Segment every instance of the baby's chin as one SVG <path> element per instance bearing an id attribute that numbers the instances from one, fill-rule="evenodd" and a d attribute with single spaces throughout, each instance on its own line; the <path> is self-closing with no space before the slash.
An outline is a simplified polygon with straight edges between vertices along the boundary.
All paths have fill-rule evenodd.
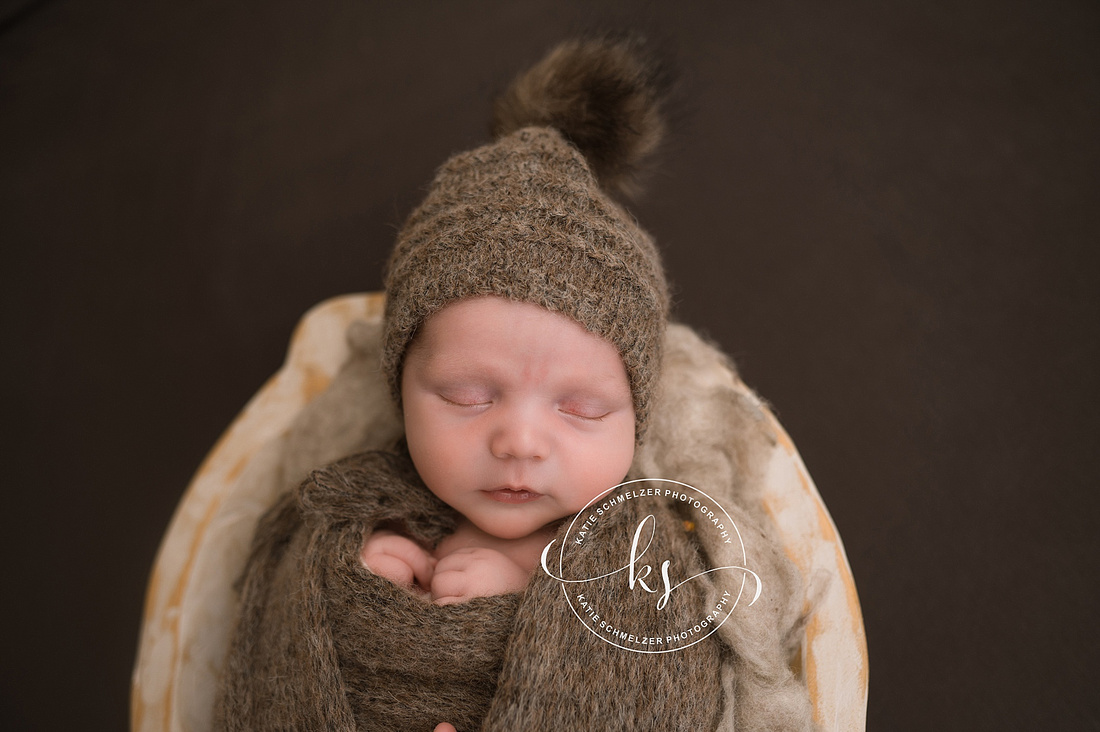
<path id="1" fill-rule="evenodd" d="M 493 522 L 486 522 L 482 523 L 474 522 L 477 527 L 486 533 L 503 540 L 516 541 L 536 536 L 544 536 L 555 533 L 562 523 L 568 517 L 562 517 L 543 524 L 532 524 L 522 523 L 500 524 Z"/>

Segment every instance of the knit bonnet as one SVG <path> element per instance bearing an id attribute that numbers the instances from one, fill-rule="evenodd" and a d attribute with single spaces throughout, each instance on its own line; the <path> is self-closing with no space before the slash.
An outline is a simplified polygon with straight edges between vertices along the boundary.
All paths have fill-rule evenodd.
<path id="1" fill-rule="evenodd" d="M 388 267 L 382 366 L 394 397 L 400 401 L 400 378 L 406 351 L 427 318 L 456 300 L 489 295 L 530 303 L 564 314 L 615 346 L 623 360 L 632 392 L 638 437 L 643 433 L 660 368 L 661 344 L 670 302 L 661 261 L 653 240 L 608 192 L 631 193 L 639 164 L 656 146 L 665 128 L 659 114 L 660 74 L 633 41 L 573 41 L 557 47 L 540 63 L 519 77 L 495 105 L 493 126 L 495 142 L 451 157 L 438 171 L 426 197 L 400 230 Z"/>

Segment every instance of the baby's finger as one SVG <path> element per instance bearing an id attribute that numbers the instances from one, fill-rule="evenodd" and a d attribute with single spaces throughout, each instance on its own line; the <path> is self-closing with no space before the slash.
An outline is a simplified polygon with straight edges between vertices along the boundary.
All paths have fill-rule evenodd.
<path id="1" fill-rule="evenodd" d="M 450 553 L 437 560 L 435 567 L 435 572 L 454 571 L 466 571 L 477 563 L 483 556 L 483 550 L 479 548 L 464 548 Z"/>
<path id="2" fill-rule="evenodd" d="M 386 554 L 380 553 L 367 556 L 361 558 L 364 566 L 371 572 L 387 579 L 401 586 L 408 587 L 412 585 L 414 574 L 413 570 L 408 563 L 399 558 Z"/>
<path id="3" fill-rule="evenodd" d="M 430 587 L 432 580 L 436 564 L 436 560 L 425 551 L 418 546 L 418 551 L 409 554 L 408 557 L 414 575 L 419 585 L 424 588 Z"/>
<path id="4" fill-rule="evenodd" d="M 437 604 L 447 604 L 460 601 L 470 596 L 469 577 L 465 572 L 454 570 L 436 571 L 432 581 L 431 590 L 433 601 Z M 440 602 L 446 599 L 450 602 Z"/>

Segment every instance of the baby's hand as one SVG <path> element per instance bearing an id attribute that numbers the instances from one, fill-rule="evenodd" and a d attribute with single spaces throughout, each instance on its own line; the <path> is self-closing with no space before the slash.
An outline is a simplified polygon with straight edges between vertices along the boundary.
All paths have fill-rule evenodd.
<path id="1" fill-rule="evenodd" d="M 433 572 L 436 562 L 429 552 L 409 538 L 388 530 L 380 530 L 373 533 L 364 543 L 360 553 L 360 561 L 368 570 L 401 586 L 411 588 L 414 581 L 425 589 L 431 586 L 433 579 Z"/>
<path id="2" fill-rule="evenodd" d="M 440 605 L 464 602 L 475 597 L 491 596 L 520 590 L 525 586 L 530 575 L 508 557 L 499 551 L 482 547 L 468 547 L 456 550 L 438 560 L 431 583 L 431 595 L 434 603 Z"/>

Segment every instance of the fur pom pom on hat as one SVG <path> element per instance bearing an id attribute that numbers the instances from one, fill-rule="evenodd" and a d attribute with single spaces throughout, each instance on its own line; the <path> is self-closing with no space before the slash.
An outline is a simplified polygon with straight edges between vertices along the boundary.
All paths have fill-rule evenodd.
<path id="1" fill-rule="evenodd" d="M 659 77 L 633 41 L 565 42 L 514 82 L 497 103 L 494 122 L 495 142 L 450 158 L 439 170 L 427 195 L 402 228 L 388 266 L 383 368 L 394 396 L 400 401 L 400 376 L 406 352 L 423 321 L 450 303 L 465 298 L 491 295 L 533 303 L 569 317 L 616 346 L 624 363 L 632 390 L 638 437 L 644 432 L 651 395 L 659 374 L 661 340 L 667 319 L 668 293 L 661 261 L 653 240 L 606 191 L 629 192 L 640 163 L 656 148 L 665 128 L 660 113 Z"/>
<path id="2" fill-rule="evenodd" d="M 643 52 L 639 41 L 626 39 L 617 41 L 570 41 L 557 46 L 540 62 L 517 79 L 509 89 L 495 101 L 492 127 L 493 136 L 498 139 L 526 126 L 550 127 L 556 129 L 582 152 L 603 190 L 632 197 L 639 192 L 643 164 L 658 147 L 665 133 L 665 120 L 660 107 L 668 81 L 664 68 Z"/>

